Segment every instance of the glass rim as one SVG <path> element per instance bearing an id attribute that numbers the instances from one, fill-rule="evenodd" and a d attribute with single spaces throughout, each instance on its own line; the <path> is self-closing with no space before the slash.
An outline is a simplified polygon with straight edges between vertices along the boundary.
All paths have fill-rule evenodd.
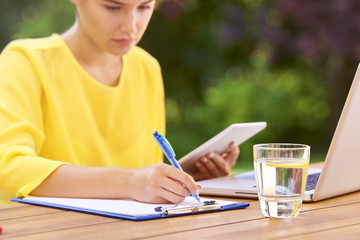
<path id="1" fill-rule="evenodd" d="M 305 144 L 293 143 L 260 143 L 262 144 L 257 144 L 253 145 L 253 147 L 259 149 L 272 150 L 276 149 L 277 150 L 290 150 L 305 149 L 309 148 L 310 150 L 310 146 Z"/>

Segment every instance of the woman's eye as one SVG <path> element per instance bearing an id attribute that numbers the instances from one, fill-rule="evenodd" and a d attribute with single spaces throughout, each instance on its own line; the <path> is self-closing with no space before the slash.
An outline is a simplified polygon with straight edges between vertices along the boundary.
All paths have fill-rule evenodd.
<path id="1" fill-rule="evenodd" d="M 145 5 L 143 6 L 139 6 L 140 11 L 141 10 L 145 10 L 150 9 L 150 6 Z"/>
<path id="2" fill-rule="evenodd" d="M 105 6 L 105 8 L 111 11 L 115 11 L 120 9 L 120 7 L 116 6 Z"/>

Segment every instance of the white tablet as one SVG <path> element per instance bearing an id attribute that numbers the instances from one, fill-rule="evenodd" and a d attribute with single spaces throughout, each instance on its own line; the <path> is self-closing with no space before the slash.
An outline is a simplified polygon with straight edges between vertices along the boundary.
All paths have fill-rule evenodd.
<path id="1" fill-rule="evenodd" d="M 230 143 L 233 142 L 237 145 L 239 145 L 262 130 L 267 126 L 266 122 L 252 122 L 250 123 L 236 123 L 231 125 L 207 141 L 183 157 L 179 161 L 182 168 L 186 169 L 188 173 L 192 173 L 191 170 L 194 169 L 194 163 L 201 157 L 205 155 L 210 152 L 214 151 L 220 154 L 226 151 L 227 148 Z"/>

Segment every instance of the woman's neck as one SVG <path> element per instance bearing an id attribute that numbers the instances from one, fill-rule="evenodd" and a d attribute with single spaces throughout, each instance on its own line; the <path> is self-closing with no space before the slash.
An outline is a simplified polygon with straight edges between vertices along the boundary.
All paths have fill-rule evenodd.
<path id="1" fill-rule="evenodd" d="M 61 36 L 81 66 L 96 80 L 101 83 L 105 85 L 112 86 L 116 86 L 119 82 L 119 78 L 121 73 L 122 67 L 122 61 L 121 56 L 115 56 L 108 53 L 103 50 L 95 43 L 82 31 L 77 21 L 73 26 L 61 35 Z"/>

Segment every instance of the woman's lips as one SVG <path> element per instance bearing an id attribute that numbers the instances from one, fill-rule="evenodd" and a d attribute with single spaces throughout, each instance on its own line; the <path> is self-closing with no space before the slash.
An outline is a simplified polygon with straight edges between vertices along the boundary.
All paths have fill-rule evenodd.
<path id="1" fill-rule="evenodd" d="M 130 38 L 132 39 L 113 39 L 114 42 L 119 45 L 124 46 L 128 46 L 132 45 L 132 44 L 134 41 L 134 39 Z"/>

